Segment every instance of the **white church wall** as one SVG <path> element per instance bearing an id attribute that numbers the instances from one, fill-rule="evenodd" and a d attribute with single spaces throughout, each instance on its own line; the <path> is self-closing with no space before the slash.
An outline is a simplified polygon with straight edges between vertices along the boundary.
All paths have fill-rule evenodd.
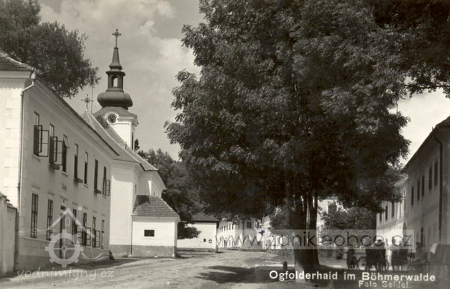
<path id="1" fill-rule="evenodd" d="M 119 116 L 114 124 L 110 124 L 110 125 L 121 138 L 126 142 L 128 146 L 132 148 L 133 147 L 132 140 L 133 136 L 134 128 L 132 124 L 133 123 L 133 119 L 132 118 L 128 118 L 122 117 Z"/>
<path id="2" fill-rule="evenodd" d="M 138 190 L 137 183 L 137 176 L 134 168 L 137 164 L 127 164 L 123 162 L 116 162 L 113 166 L 112 170 L 111 199 L 111 211 L 113 212 L 111 215 L 111 249 L 114 254 L 122 255 L 130 253 L 128 247 L 124 249 L 123 245 L 128 246 L 131 244 L 132 219 L 131 218 L 135 197 Z"/>

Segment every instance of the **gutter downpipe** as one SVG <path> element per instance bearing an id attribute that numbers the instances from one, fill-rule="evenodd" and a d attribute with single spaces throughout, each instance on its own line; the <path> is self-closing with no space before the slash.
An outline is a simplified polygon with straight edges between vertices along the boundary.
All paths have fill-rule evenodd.
<path id="1" fill-rule="evenodd" d="M 23 116 L 24 118 L 24 96 L 25 92 L 35 86 L 36 72 L 33 70 L 30 75 L 30 78 L 32 83 L 28 86 L 23 89 L 20 94 L 20 124 L 19 129 L 20 127 L 19 154 L 18 183 L 17 187 L 18 191 L 17 200 L 17 204 L 18 208 L 16 210 L 16 233 L 14 255 L 14 266 L 16 270 L 18 265 L 19 250 L 18 252 L 19 246 L 18 234 L 20 218 L 19 218 L 21 211 L 21 190 L 23 171 L 22 165 L 23 151 L 24 125 Z"/>
<path id="2" fill-rule="evenodd" d="M 22 165 L 23 151 L 23 147 L 24 129 L 25 131 L 23 118 L 24 116 L 24 98 L 25 92 L 35 86 L 36 75 L 36 71 L 31 71 L 30 78 L 32 83 L 21 91 L 21 97 L 20 102 L 21 100 L 20 107 L 21 105 L 20 120 L 20 140 L 19 149 L 20 147 L 19 156 L 19 173 L 18 180 L 19 178 L 18 189 L 18 201 L 17 199 L 18 208 L 17 208 L 20 214 L 21 208 L 21 200 L 20 196 L 22 180 L 23 170 Z"/>
<path id="3" fill-rule="evenodd" d="M 439 237 L 438 241 L 441 242 L 442 238 L 442 207 L 443 201 L 442 203 L 443 195 L 443 142 L 441 141 L 434 135 L 433 137 L 439 145 L 439 172 L 440 170 L 439 177 L 439 222 L 438 220 Z"/>

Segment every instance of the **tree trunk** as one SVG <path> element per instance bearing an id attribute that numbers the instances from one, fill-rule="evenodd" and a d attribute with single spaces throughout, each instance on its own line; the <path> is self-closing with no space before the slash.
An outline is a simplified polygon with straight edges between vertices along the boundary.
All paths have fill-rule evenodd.
<path id="1" fill-rule="evenodd" d="M 289 210 L 289 222 L 292 232 L 291 236 L 292 240 L 295 271 L 299 274 L 302 272 L 308 273 L 316 271 L 319 265 L 318 258 L 317 244 L 318 240 L 316 233 L 317 215 L 317 195 L 305 192 L 298 193 L 298 188 L 300 187 L 295 185 L 295 177 L 293 182 L 288 184 L 286 188 L 286 199 Z M 302 279 L 296 281 L 299 282 L 310 283 L 311 280 L 306 280 Z"/>

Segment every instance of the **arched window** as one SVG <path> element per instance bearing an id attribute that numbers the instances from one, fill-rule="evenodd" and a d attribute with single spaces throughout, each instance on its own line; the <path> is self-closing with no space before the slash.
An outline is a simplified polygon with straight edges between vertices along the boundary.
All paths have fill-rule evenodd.
<path id="1" fill-rule="evenodd" d="M 115 75 L 112 79 L 112 86 L 114 87 L 118 87 L 118 79 Z"/>

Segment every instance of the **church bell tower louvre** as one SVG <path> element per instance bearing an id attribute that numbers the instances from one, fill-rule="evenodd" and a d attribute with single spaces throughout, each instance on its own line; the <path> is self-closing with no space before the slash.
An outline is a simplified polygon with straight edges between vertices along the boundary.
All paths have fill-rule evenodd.
<path id="1" fill-rule="evenodd" d="M 123 140 L 129 147 L 133 148 L 134 144 L 134 131 L 138 123 L 136 115 L 128 111 L 128 108 L 132 106 L 133 102 L 129 94 L 124 92 L 124 79 L 125 73 L 122 69 L 119 58 L 119 50 L 117 45 L 118 37 L 122 35 L 117 30 L 112 34 L 115 38 L 115 45 L 113 51 L 112 61 L 109 66 L 110 70 L 106 72 L 108 78 L 106 91 L 99 94 L 97 100 L 102 108 L 93 115 L 97 117 L 100 117 L 106 121 Z"/>

